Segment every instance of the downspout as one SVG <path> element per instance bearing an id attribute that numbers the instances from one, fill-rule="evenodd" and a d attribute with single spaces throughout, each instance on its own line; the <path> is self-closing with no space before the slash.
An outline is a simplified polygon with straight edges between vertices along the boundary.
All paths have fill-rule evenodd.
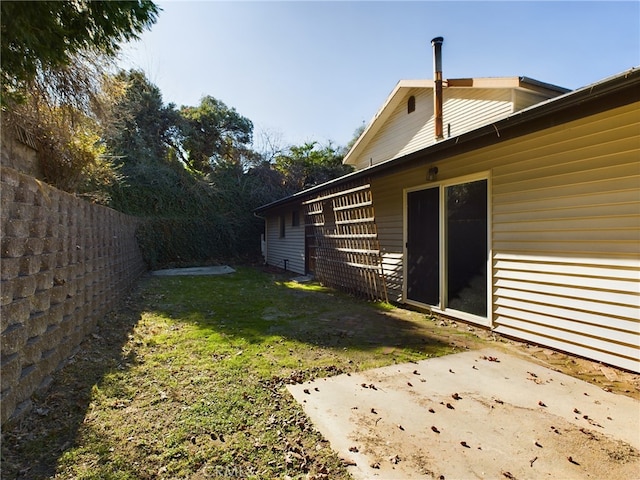
<path id="1" fill-rule="evenodd" d="M 442 59 L 442 49 L 443 37 L 437 37 L 431 40 L 434 54 L 434 82 L 435 86 L 434 93 L 434 113 L 435 135 L 436 140 L 441 140 L 444 138 L 443 131 L 443 98 Z"/>

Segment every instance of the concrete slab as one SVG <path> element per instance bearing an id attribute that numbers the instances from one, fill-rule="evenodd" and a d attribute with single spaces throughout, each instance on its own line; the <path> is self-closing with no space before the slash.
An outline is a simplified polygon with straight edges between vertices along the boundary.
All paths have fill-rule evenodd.
<path id="1" fill-rule="evenodd" d="M 640 471 L 640 402 L 631 398 L 607 392 L 591 384 L 504 353 L 489 349 L 469 352 L 317 380 L 287 387 L 317 428 L 345 461 L 354 479 L 467 478 L 637 478 Z"/>
<path id="2" fill-rule="evenodd" d="M 162 276 L 197 275 L 218 275 L 234 273 L 234 269 L 225 265 L 223 266 L 213 266 L 193 267 L 185 268 L 165 269 L 153 271 L 152 270 L 151 275 Z"/>

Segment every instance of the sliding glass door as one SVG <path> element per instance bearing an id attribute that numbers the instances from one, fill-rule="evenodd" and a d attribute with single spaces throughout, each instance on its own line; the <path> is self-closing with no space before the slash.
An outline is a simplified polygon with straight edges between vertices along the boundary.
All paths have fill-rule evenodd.
<path id="1" fill-rule="evenodd" d="M 488 180 L 483 179 L 439 186 L 406 192 L 406 299 L 410 301 L 435 307 L 442 310 L 454 310 L 480 317 L 487 318 L 488 205 Z"/>

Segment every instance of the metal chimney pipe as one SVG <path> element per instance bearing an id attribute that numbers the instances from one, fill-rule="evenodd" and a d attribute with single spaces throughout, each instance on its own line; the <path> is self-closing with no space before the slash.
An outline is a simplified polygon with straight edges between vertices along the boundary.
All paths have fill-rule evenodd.
<path id="1" fill-rule="evenodd" d="M 443 131 L 443 98 L 442 59 L 442 49 L 443 37 L 437 37 L 431 40 L 434 53 L 434 81 L 435 85 L 434 100 L 434 112 L 435 134 L 436 141 L 444 138 Z"/>

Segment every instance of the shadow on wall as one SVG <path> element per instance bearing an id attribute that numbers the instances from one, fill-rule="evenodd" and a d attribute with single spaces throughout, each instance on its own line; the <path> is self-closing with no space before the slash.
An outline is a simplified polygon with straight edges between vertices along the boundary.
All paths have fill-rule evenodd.
<path id="1" fill-rule="evenodd" d="M 24 416 L 20 421 L 3 429 L 2 454 L 2 478 L 24 479 L 29 478 L 52 478 L 56 473 L 59 456 L 76 444 L 79 429 L 83 425 L 92 397 L 93 386 L 100 384 L 104 378 L 113 372 L 118 372 L 135 363 L 135 353 L 131 351 L 126 352 L 122 349 L 140 318 L 140 311 L 134 306 L 140 303 L 133 300 L 139 289 L 135 289 L 133 294 L 122 302 L 121 307 L 100 319 L 94 332 L 81 343 L 64 368 L 53 374 L 53 379 L 45 395 L 35 396 L 32 413 Z"/>
<path id="2" fill-rule="evenodd" d="M 16 420 L 31 408 L 31 394 L 47 389 L 53 372 L 60 368 L 86 336 L 91 333 L 100 317 L 116 306 L 118 301 L 146 268 L 134 234 L 140 220 L 101 206 L 92 204 L 49 186 L 5 166 L 0 169 L 0 180 L 2 197 L 0 310 L 2 351 L 1 421 Z"/>

